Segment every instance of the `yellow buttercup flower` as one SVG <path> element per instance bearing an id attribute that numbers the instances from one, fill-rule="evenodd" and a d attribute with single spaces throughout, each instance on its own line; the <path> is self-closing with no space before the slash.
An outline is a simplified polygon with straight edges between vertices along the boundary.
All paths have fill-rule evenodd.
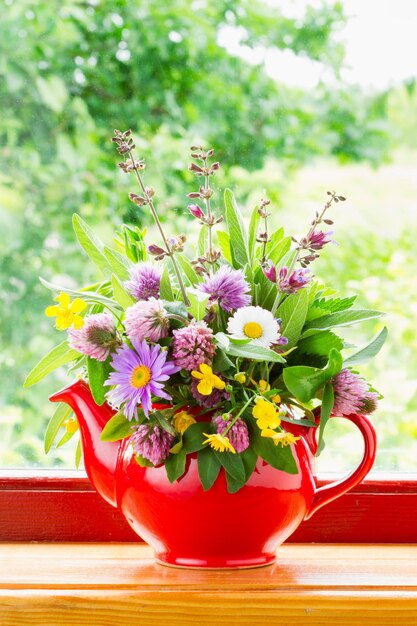
<path id="1" fill-rule="evenodd" d="M 174 426 L 177 432 L 182 435 L 188 428 L 190 426 L 196 422 L 195 418 L 191 415 L 185 411 L 180 411 L 175 414 L 173 420 Z"/>
<path id="2" fill-rule="evenodd" d="M 200 366 L 200 372 L 193 370 L 191 375 L 195 378 L 200 380 L 197 386 L 197 391 L 201 394 L 207 396 L 211 394 L 214 388 L 216 389 L 223 390 L 226 385 L 224 381 L 219 377 L 213 373 L 212 368 L 206 364 L 202 363 Z"/>
<path id="3" fill-rule="evenodd" d="M 281 396 L 278 394 L 277 394 L 270 399 L 276 404 L 279 404 L 281 401 Z"/>
<path id="4" fill-rule="evenodd" d="M 258 381 L 258 386 L 260 393 L 265 393 L 265 392 L 270 390 L 270 384 L 266 381 L 262 379 Z"/>
<path id="5" fill-rule="evenodd" d="M 275 445 L 281 444 L 283 447 L 297 442 L 301 438 L 295 436 L 291 433 L 277 432 L 269 428 L 268 428 L 261 431 L 261 436 L 271 438 L 274 442 Z"/>
<path id="6" fill-rule="evenodd" d="M 243 385 L 246 381 L 246 374 L 242 373 L 244 372 L 240 372 L 234 375 L 234 380 L 239 383 Z"/>
<path id="7" fill-rule="evenodd" d="M 66 330 L 72 326 L 77 330 L 83 327 L 85 320 L 78 314 L 85 309 L 87 305 L 84 301 L 77 297 L 72 303 L 70 297 L 67 293 L 61 292 L 54 300 L 58 302 L 58 305 L 47 307 L 45 311 L 46 316 L 51 317 L 56 317 L 56 328 L 59 330 Z"/>
<path id="8" fill-rule="evenodd" d="M 202 443 L 208 444 L 216 451 L 220 452 L 229 451 L 233 453 L 237 453 L 229 440 L 229 438 L 218 433 L 214 434 L 209 434 L 203 433 L 203 435 L 208 438 Z"/>
<path id="9" fill-rule="evenodd" d="M 258 397 L 255 401 L 255 405 L 252 410 L 252 414 L 257 421 L 257 425 L 261 430 L 277 428 L 280 425 L 281 421 L 278 415 L 277 408 L 273 404 L 262 398 Z"/>
<path id="10" fill-rule="evenodd" d="M 65 428 L 68 433 L 74 433 L 78 430 L 79 426 L 77 418 L 74 416 L 70 418 L 64 423 Z"/>

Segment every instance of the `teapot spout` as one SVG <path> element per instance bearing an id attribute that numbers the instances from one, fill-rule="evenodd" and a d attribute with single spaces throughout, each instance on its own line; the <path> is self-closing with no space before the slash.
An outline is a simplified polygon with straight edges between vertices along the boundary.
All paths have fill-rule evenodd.
<path id="1" fill-rule="evenodd" d="M 101 441 L 100 436 L 105 425 L 116 412 L 105 402 L 101 407 L 95 403 L 88 385 L 82 380 L 78 380 L 70 385 L 49 397 L 50 402 L 64 402 L 72 408 L 77 417 L 79 424 L 86 471 L 91 483 L 99 494 L 108 502 L 116 507 L 116 482 L 115 477 L 118 455 L 121 441 L 111 442 Z"/>

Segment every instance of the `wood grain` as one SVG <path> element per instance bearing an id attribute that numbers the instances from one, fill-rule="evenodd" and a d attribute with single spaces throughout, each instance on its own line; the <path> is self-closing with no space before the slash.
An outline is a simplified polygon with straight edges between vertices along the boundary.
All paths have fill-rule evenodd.
<path id="1" fill-rule="evenodd" d="M 142 626 L 233 626 L 319 625 L 381 626 L 411 626 L 417 624 L 417 545 L 318 545 L 288 544 L 279 549 L 277 563 L 268 567 L 250 570 L 226 571 L 183 570 L 155 564 L 149 547 L 139 544 L 15 544 L 0 544 L 0 626 L 66 626 L 72 624 L 98 626 L 120 626 L 133 623 Z"/>

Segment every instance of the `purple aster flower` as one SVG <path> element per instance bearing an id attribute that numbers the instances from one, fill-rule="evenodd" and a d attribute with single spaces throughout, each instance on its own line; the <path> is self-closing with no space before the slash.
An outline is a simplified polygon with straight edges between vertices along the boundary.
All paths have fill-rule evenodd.
<path id="1" fill-rule="evenodd" d="M 171 401 L 171 397 L 163 390 L 164 384 L 172 375 L 181 369 L 171 362 L 166 362 L 167 352 L 161 350 L 159 345 L 150 347 L 145 341 L 140 341 L 133 338 L 131 341 L 134 349 L 129 348 L 125 343 L 117 350 L 112 360 L 111 365 L 115 371 L 110 373 L 105 385 L 115 387 L 106 393 L 110 403 L 119 409 L 123 405 L 124 415 L 131 421 L 135 415 L 136 408 L 141 404 L 145 415 L 148 419 L 152 406 L 151 395 Z"/>
<path id="2" fill-rule="evenodd" d="M 266 278 L 270 281 L 274 283 L 276 283 L 277 275 L 276 271 L 276 267 L 270 259 L 262 268 L 262 270 Z"/>
<path id="3" fill-rule="evenodd" d="M 161 338 L 168 336 L 169 326 L 169 321 L 167 314 L 160 301 L 154 298 L 150 298 L 147 302 L 143 300 L 126 309 L 125 316 L 125 322 L 126 333 L 130 340 L 134 339 L 141 340 L 147 339 L 152 342 L 156 342 Z"/>
<path id="4" fill-rule="evenodd" d="M 308 247 L 313 250 L 320 250 L 327 244 L 334 241 L 329 236 L 333 234 L 333 230 L 326 233 L 322 231 L 314 231 L 308 240 Z"/>
<path id="5" fill-rule="evenodd" d="M 238 454 L 249 448 L 249 435 L 246 423 L 239 417 L 226 435 L 228 437 L 231 444 Z M 222 415 L 220 415 L 213 418 L 213 423 L 216 427 L 218 435 L 223 433 L 233 420 L 231 415 L 228 420 L 224 420 Z"/>
<path id="6" fill-rule="evenodd" d="M 215 351 L 215 347 L 213 341 L 213 332 L 204 321 L 193 321 L 187 326 L 173 331 L 174 338 L 173 347 L 173 359 L 175 364 L 186 370 L 198 370 L 201 363 L 210 364 L 213 358 Z"/>
<path id="7" fill-rule="evenodd" d="M 235 270 L 225 264 L 212 276 L 206 277 L 204 283 L 199 285 L 199 290 L 209 295 L 209 301 L 212 303 L 218 302 L 219 306 L 228 312 L 249 305 L 251 301 L 251 296 L 249 295 L 250 287 L 245 278 L 242 270 Z"/>
<path id="8" fill-rule="evenodd" d="M 155 426 L 143 424 L 136 428 L 131 436 L 131 442 L 135 452 L 144 458 L 152 462 L 155 466 L 158 465 L 167 458 L 174 439 L 174 436 L 169 433 L 159 426 Z"/>
<path id="9" fill-rule="evenodd" d="M 121 343 L 120 338 L 117 332 L 113 318 L 110 313 L 101 313 L 85 316 L 84 323 L 83 327 L 79 329 L 71 328 L 68 331 L 68 342 L 70 347 L 85 355 L 89 356 L 99 361 L 105 361 L 111 352 L 115 350 Z"/>
<path id="10" fill-rule="evenodd" d="M 295 293 L 306 286 L 310 281 L 312 279 L 312 275 L 310 271 L 306 269 L 301 269 L 293 270 L 290 275 L 287 266 L 283 266 L 280 270 L 279 274 L 279 278 L 278 285 L 280 291 L 287 294 L 291 294 Z"/>
<path id="11" fill-rule="evenodd" d="M 147 262 L 139 262 L 130 269 L 130 280 L 126 281 L 124 284 L 128 292 L 137 300 L 148 300 L 152 297 L 159 298 L 160 292 L 160 284 L 162 272 L 158 268 Z"/>
<path id="12" fill-rule="evenodd" d="M 201 395 L 197 389 L 197 385 L 199 384 L 200 380 L 193 378 L 191 382 L 191 392 L 194 398 L 201 407 L 208 408 L 212 408 L 218 405 L 221 401 L 226 400 L 226 401 L 230 400 L 230 394 L 224 390 L 214 389 L 210 395 Z M 224 379 L 220 376 L 219 376 L 222 380 Z"/>
<path id="13" fill-rule="evenodd" d="M 368 414 L 372 412 L 376 409 L 378 396 L 376 392 L 370 392 L 368 383 L 358 375 L 351 372 L 349 369 L 345 368 L 336 376 L 332 380 L 334 392 L 334 405 L 332 413 L 339 416 L 344 415 L 349 415 L 353 413 Z"/>

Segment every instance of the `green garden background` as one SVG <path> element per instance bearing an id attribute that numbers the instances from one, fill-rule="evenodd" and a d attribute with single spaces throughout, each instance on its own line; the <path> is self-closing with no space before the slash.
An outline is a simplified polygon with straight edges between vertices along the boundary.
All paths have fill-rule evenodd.
<path id="1" fill-rule="evenodd" d="M 38 359 L 60 339 L 43 311 L 51 302 L 49 293 L 38 281 L 39 276 L 68 288 L 100 279 L 75 242 L 70 217 L 76 211 L 109 243 L 122 222 L 152 228 L 150 217 L 127 199 L 134 182 L 116 168 L 117 155 L 110 141 L 113 129 L 133 128 L 139 153 L 147 160 L 146 183 L 156 188 L 156 198 L 162 217 L 176 233 L 183 232 L 192 240 L 194 222 L 189 218 L 186 195 L 193 187 L 193 176 L 187 171 L 189 146 L 200 142 L 215 149 L 222 167 L 215 201 L 221 209 L 223 186 L 232 187 L 246 215 L 265 193 L 272 201 L 274 226 L 283 225 L 289 234 L 301 234 L 332 188 L 349 199 L 333 211 L 336 245 L 327 247 L 314 267 L 315 274 L 345 295 L 358 294 L 360 306 L 384 310 L 389 316 L 382 322 L 369 322 L 345 336 L 357 345 L 365 343 L 387 323 L 390 339 L 374 363 L 360 369 L 384 396 L 374 417 L 381 444 L 376 469 L 387 471 L 416 471 L 417 446 L 417 310 L 416 245 L 417 87 L 413 76 L 379 90 L 344 81 L 345 45 L 341 33 L 349 17 L 343 2 L 326 1 L 305 6 L 302 15 L 291 16 L 276 3 L 253 0 L 176 0 L 168 3 L 137 0 L 1 1 L 0 40 L 0 343 L 0 467 L 37 466 L 73 467 L 74 441 L 45 457 L 42 435 L 52 411 L 46 397 L 69 380 L 64 370 L 25 390 L 23 380 Z M 282 50 L 322 68 L 322 76 L 314 88 L 277 81 L 268 74 L 258 52 Z M 350 467 L 360 453 L 360 442 L 349 427 L 335 422 L 329 427 L 328 448 L 318 466 L 331 472 Z M 226 42 L 237 35 L 240 42 L 234 51 Z"/>

